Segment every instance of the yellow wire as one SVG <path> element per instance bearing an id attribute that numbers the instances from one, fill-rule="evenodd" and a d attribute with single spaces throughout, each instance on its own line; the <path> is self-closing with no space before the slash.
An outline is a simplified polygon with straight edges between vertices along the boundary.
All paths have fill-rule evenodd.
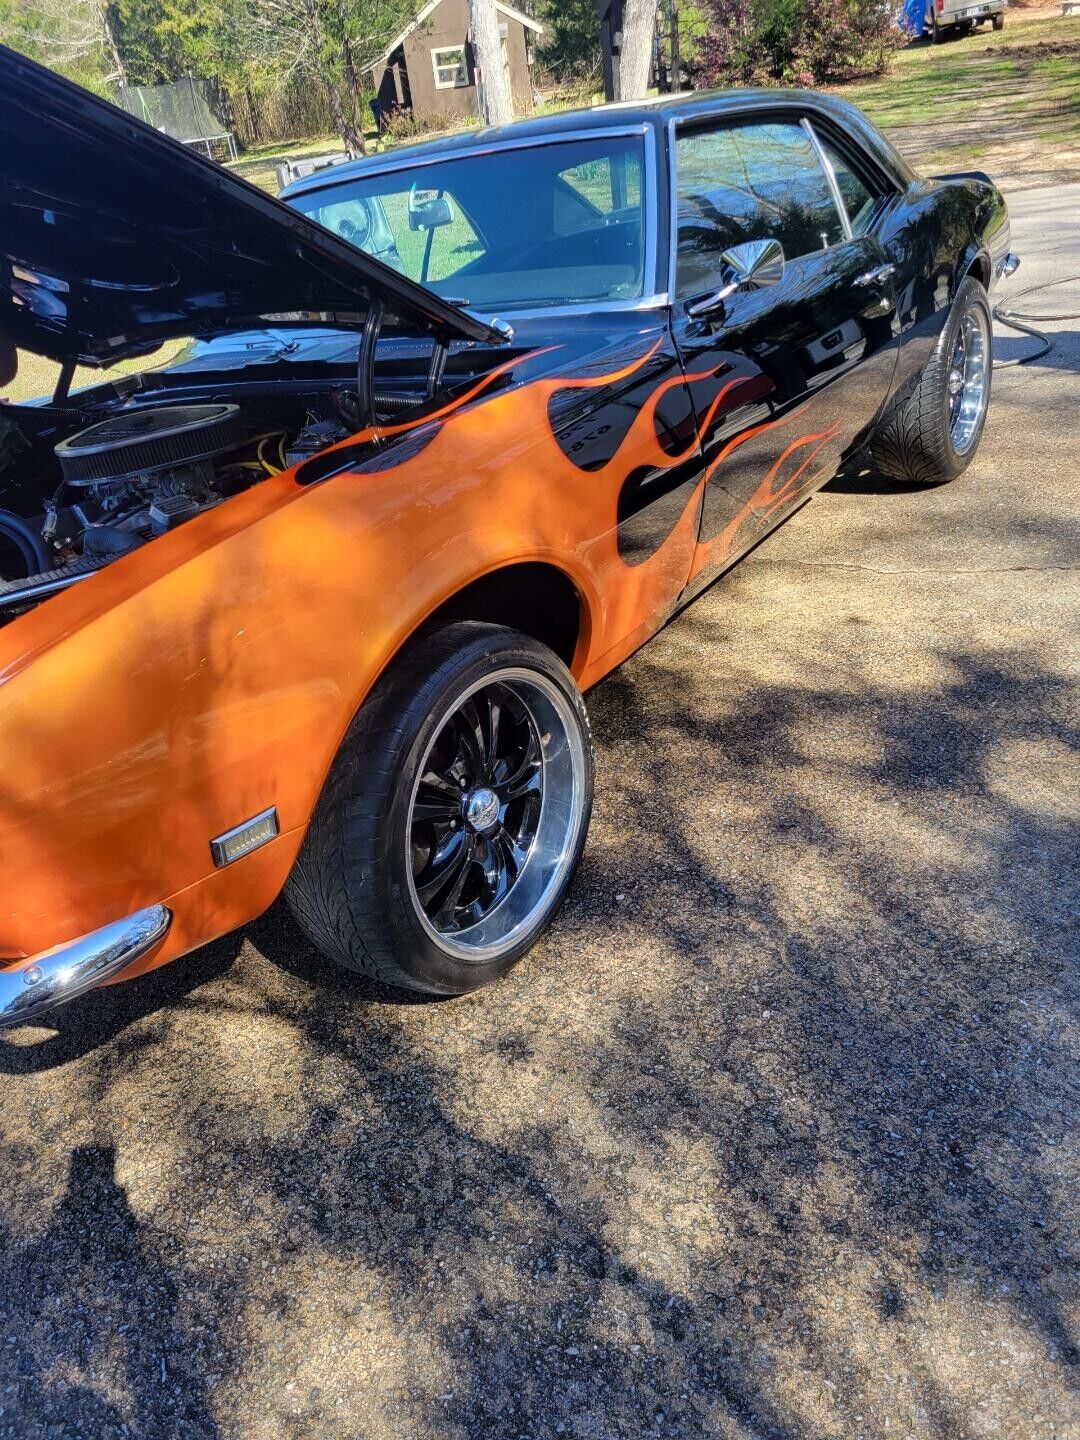
<path id="1" fill-rule="evenodd" d="M 265 457 L 263 453 L 263 449 L 269 439 L 273 438 L 272 434 L 264 437 L 258 446 L 257 451 L 258 458 L 267 472 L 272 476 L 281 473 L 280 469 L 272 465 Z"/>

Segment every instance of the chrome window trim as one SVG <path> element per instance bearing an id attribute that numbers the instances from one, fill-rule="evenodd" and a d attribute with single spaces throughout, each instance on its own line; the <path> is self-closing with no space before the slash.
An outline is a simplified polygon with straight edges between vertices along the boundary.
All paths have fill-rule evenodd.
<path id="1" fill-rule="evenodd" d="M 676 269 L 678 242 L 678 178 L 676 148 L 678 122 L 673 116 L 667 123 L 667 142 L 666 147 L 668 163 L 669 189 L 669 257 L 667 290 L 673 307 L 678 297 L 676 282 Z"/>
<path id="2" fill-rule="evenodd" d="M 334 167 L 319 173 L 328 177 L 319 184 L 305 184 L 303 189 L 295 189 L 289 200 L 353 182 L 358 179 L 401 171 L 462 158 L 470 158 L 499 151 L 530 148 L 548 148 L 553 145 L 592 139 L 626 138 L 647 135 L 653 126 L 642 123 L 605 127 L 568 129 L 554 138 L 533 136 L 504 138 L 497 141 L 458 147 L 454 146 L 433 154 L 421 155 L 392 164 L 375 163 L 345 176 L 332 177 Z"/>
<path id="3" fill-rule="evenodd" d="M 508 318 L 511 322 L 522 320 L 580 316 L 584 314 L 632 314 L 666 310 L 670 304 L 670 297 L 666 292 L 638 298 L 597 301 L 583 301 L 560 305 L 540 306 L 519 309 L 504 305 L 495 310 L 472 310 L 471 313 L 489 323 L 498 318 Z"/>
<path id="4" fill-rule="evenodd" d="M 838 128 L 834 119 L 826 114 L 807 114 L 805 118 L 808 124 L 812 125 L 819 140 L 826 142 L 846 158 L 847 162 L 866 186 L 867 190 L 880 201 L 886 201 L 904 193 L 907 186 L 899 182 L 896 176 L 878 156 L 856 137 L 848 135 Z"/>
<path id="5" fill-rule="evenodd" d="M 807 135 L 826 177 L 840 219 L 845 240 L 851 240 L 854 236 L 848 213 L 837 180 L 834 167 L 808 117 L 803 115 L 800 121 L 801 127 Z"/>
<path id="6" fill-rule="evenodd" d="M 478 157 L 508 150 L 549 149 L 557 145 L 625 138 L 640 138 L 643 143 L 643 251 L 642 280 L 644 294 L 626 301 L 580 301 L 562 308 L 571 313 L 617 306 L 621 308 L 651 308 L 659 287 L 657 243 L 657 228 L 652 219 L 656 215 L 658 190 L 656 146 L 649 140 L 656 126 L 643 124 L 569 130 L 555 138 L 528 137 L 503 139 L 494 143 L 450 149 L 437 154 L 419 157 L 395 165 L 373 166 L 368 170 L 296 192 L 289 200 L 307 197 L 370 178 L 388 176 L 413 169 Z M 520 315 L 524 313 L 503 305 L 497 310 Z M 556 313 L 556 307 L 540 307 L 543 313 Z M 468 314 L 481 313 L 468 306 Z"/>

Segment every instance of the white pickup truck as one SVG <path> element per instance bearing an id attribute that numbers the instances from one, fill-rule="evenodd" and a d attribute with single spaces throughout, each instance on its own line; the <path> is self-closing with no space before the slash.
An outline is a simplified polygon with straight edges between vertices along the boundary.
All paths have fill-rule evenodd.
<path id="1" fill-rule="evenodd" d="M 974 0 L 927 0 L 925 29 L 935 43 L 941 42 L 950 30 L 955 30 L 962 34 L 970 33 L 975 27 L 989 20 L 995 30 L 1003 29 L 1008 0 Z"/>

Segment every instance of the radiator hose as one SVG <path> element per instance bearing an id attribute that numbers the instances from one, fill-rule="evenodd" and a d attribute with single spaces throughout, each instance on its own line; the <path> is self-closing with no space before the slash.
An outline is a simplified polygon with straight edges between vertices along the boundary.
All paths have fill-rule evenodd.
<path id="1" fill-rule="evenodd" d="M 1025 365 L 1042 358 L 1052 349 L 1053 340 L 1029 322 L 1036 321 L 1059 321 L 1080 319 L 1080 310 L 1057 312 L 1034 312 L 1015 309 L 1013 303 L 1024 298 L 1063 285 L 1080 284 L 1080 274 L 1051 281 L 1028 286 L 994 307 L 992 312 L 995 319 L 1008 328 L 1030 336 L 1040 342 L 1040 348 L 1027 355 L 1007 360 L 993 362 L 995 370 Z"/>

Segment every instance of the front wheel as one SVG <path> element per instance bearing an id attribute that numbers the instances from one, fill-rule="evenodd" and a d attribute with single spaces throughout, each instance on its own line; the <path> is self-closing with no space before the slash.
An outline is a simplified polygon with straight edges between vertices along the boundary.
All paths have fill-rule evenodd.
<path id="1" fill-rule="evenodd" d="M 319 949 L 341 965 L 396 985 L 442 995 L 465 993 L 499 977 L 531 947 L 554 916 L 581 856 L 591 811 L 593 764 L 587 718 L 580 693 L 565 666 L 548 648 L 519 632 L 487 624 L 463 623 L 444 627 L 414 644 L 394 665 L 361 710 L 333 765 L 286 892 L 299 923 Z"/>
<path id="2" fill-rule="evenodd" d="M 942 484 L 957 478 L 973 460 L 982 434 L 990 398 L 992 370 L 991 314 L 987 295 L 979 281 L 969 275 L 958 287 L 946 325 L 912 395 L 871 441 L 870 452 L 879 473 L 897 480 L 924 485 Z"/>

